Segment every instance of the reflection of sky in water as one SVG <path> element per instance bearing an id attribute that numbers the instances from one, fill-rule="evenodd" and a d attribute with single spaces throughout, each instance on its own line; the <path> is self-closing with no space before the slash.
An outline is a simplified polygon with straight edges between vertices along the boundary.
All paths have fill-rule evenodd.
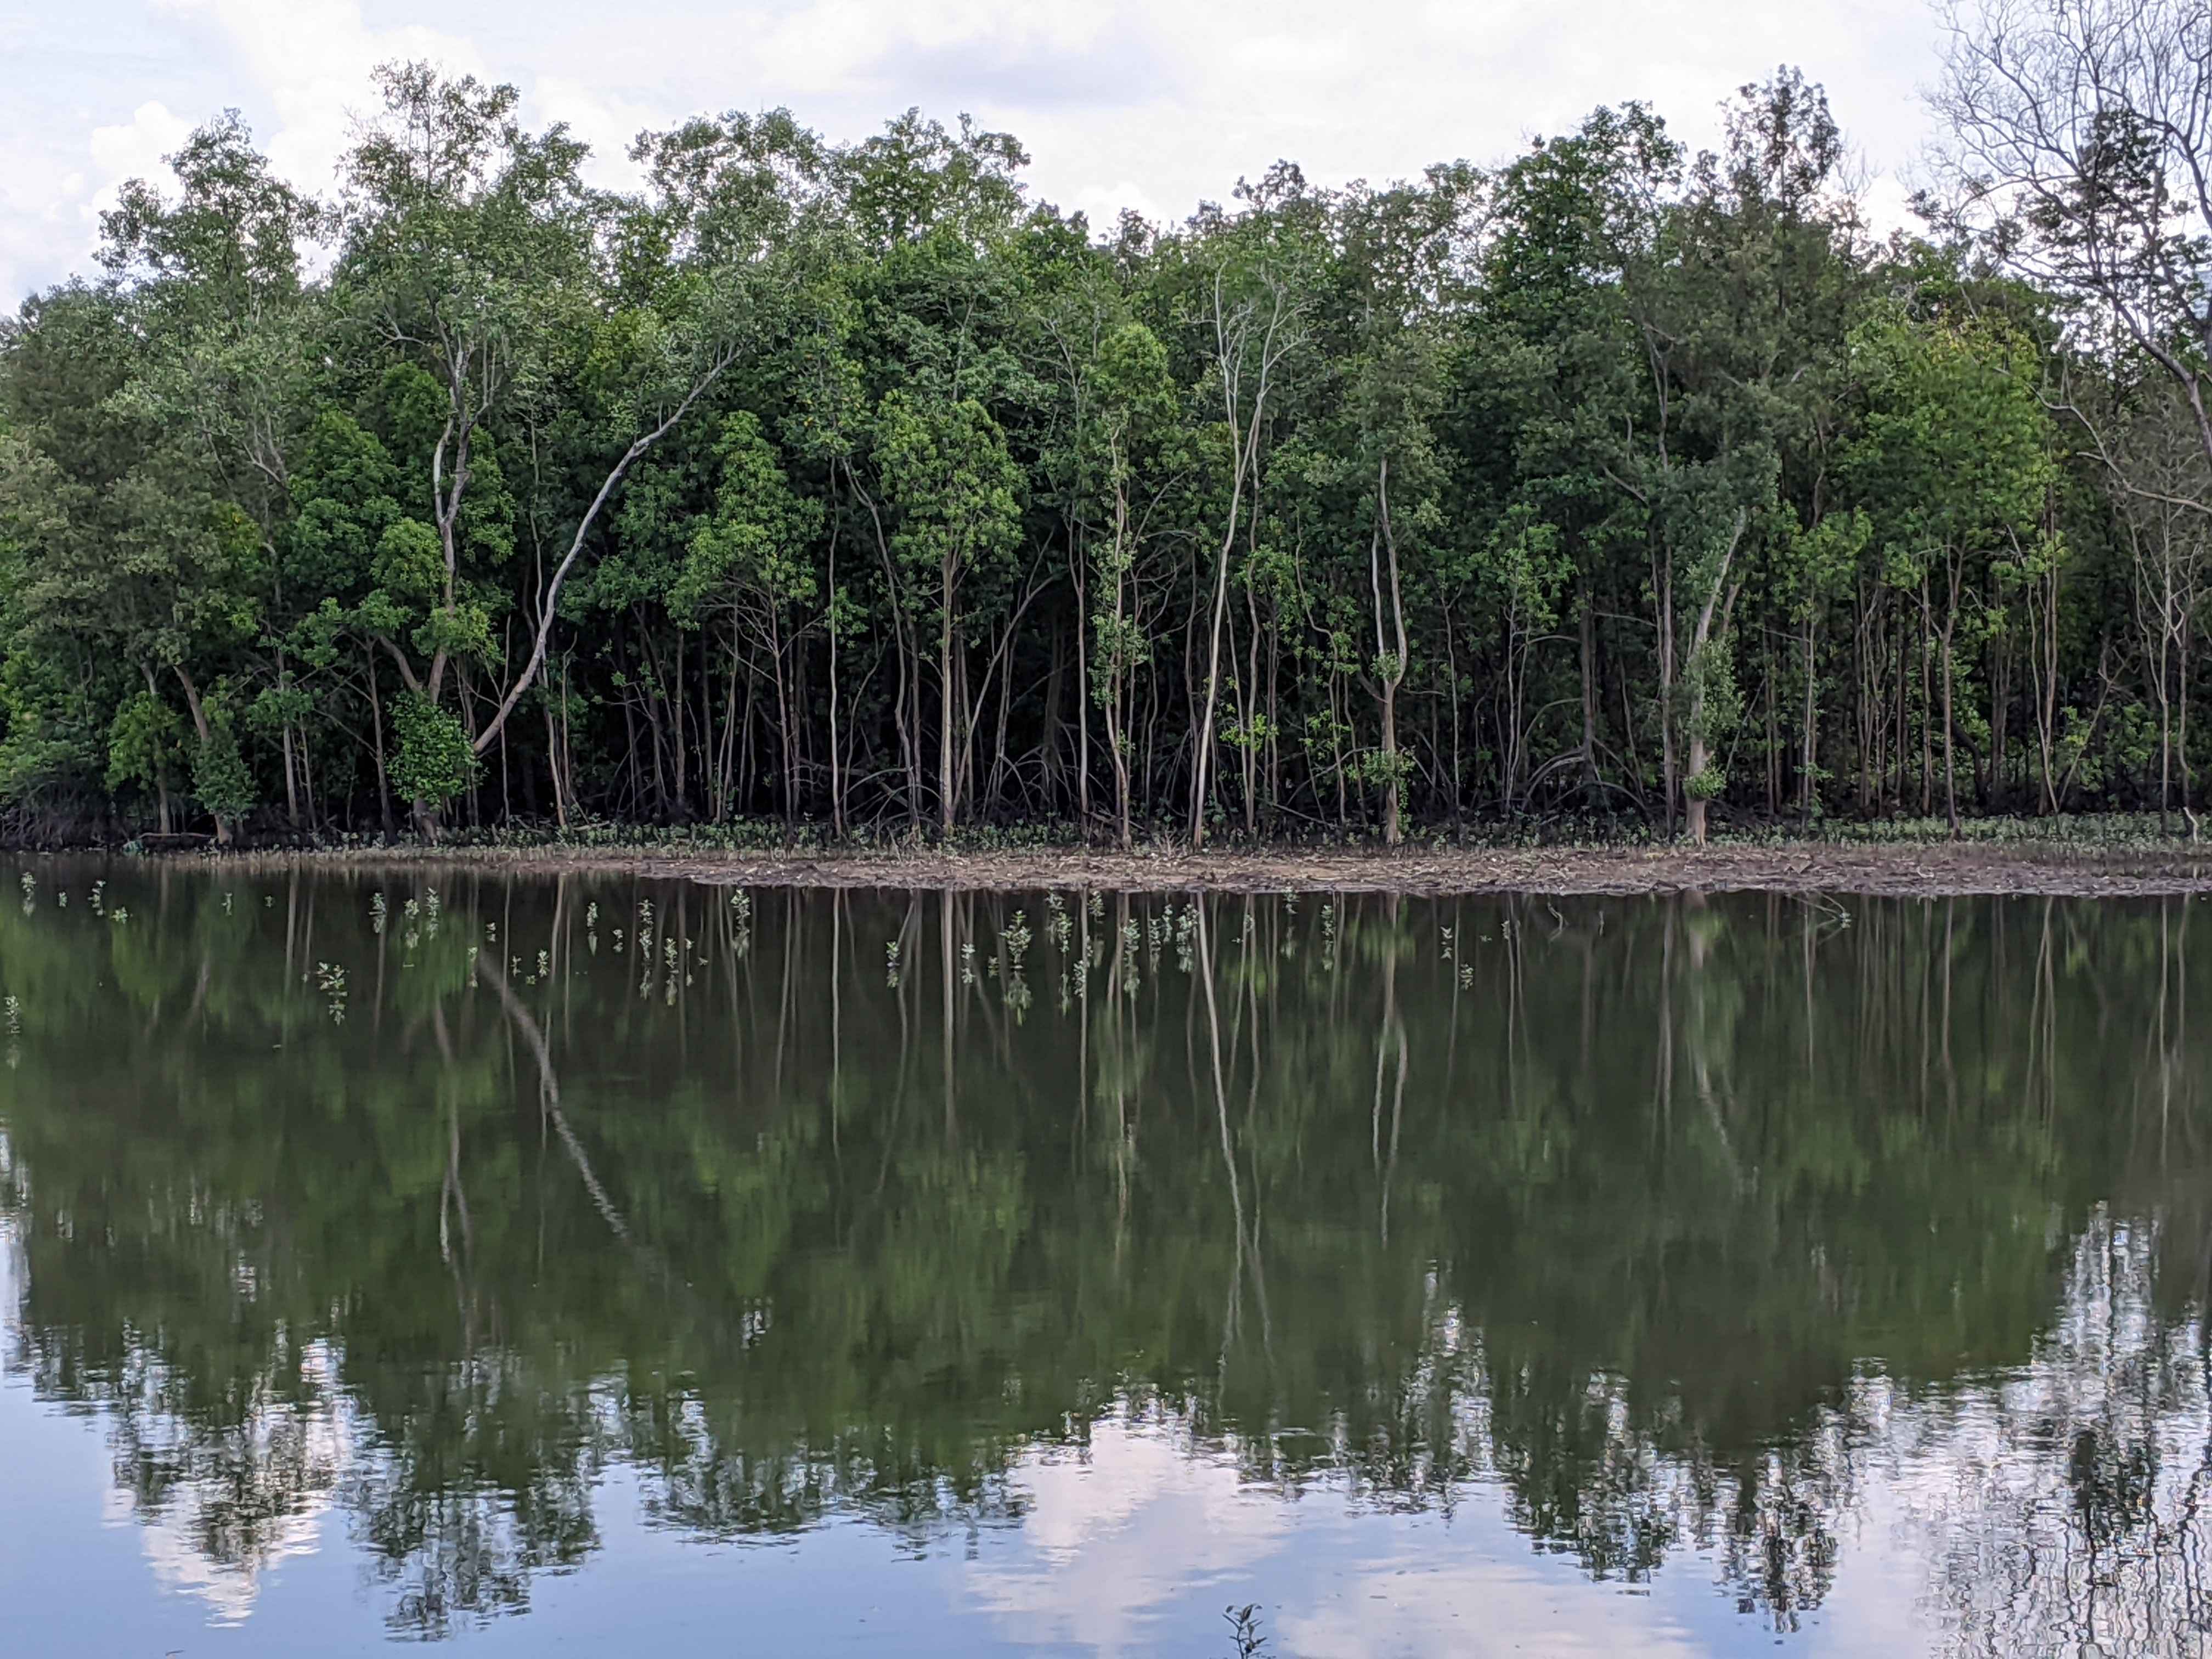
<path id="1" fill-rule="evenodd" d="M 1653 1597 L 1589 1583 L 1571 1562 L 1533 1557 L 1492 1503 L 1478 1496 L 1448 1522 L 1437 1516 L 1354 1515 L 1334 1491 L 1315 1490 L 1294 1504 L 1244 1486 L 1223 1462 L 1188 1454 L 1167 1437 L 1115 1425 L 1095 1430 L 1088 1456 L 1032 1460 L 1016 1481 L 1031 1502 L 1018 1547 L 971 1564 L 963 1585 L 971 1605 L 988 1612 L 1000 1633 L 1023 1644 L 1109 1656 L 1147 1654 L 1216 1633 L 1224 1602 L 1261 1600 L 1274 1644 L 1286 1652 L 1346 1656 L 1528 1651 L 1685 1654 L 1701 1650 L 1689 1626 L 1699 1608 L 1675 1608 L 1677 1584 L 1669 1581 Z"/>
<path id="2" fill-rule="evenodd" d="M 269 1520 L 249 1548 L 210 1552 L 191 1529 L 195 1510 L 189 1492 L 153 1514 L 140 1510 L 121 1487 L 111 1488 L 101 1517 L 105 1527 L 137 1523 L 148 1563 L 161 1587 L 204 1603 L 211 1626 L 237 1625 L 253 1613 L 264 1578 L 293 1558 L 313 1554 L 324 1547 L 325 1529 L 343 1528 L 343 1517 L 331 1515 L 335 1494 L 344 1479 L 356 1436 L 343 1407 L 327 1404 L 305 1411 L 269 1411 L 255 1413 L 246 1431 L 252 1467 L 297 1470 L 301 1477 L 296 1491 L 282 1498 L 283 1508 Z M 311 1375 L 324 1395 L 335 1382 L 337 1368 L 327 1346 L 317 1343 L 303 1356 L 302 1370 Z"/>
<path id="3" fill-rule="evenodd" d="M 1062 1451 L 1029 1458 L 1013 1479 L 1030 1508 L 1020 1526 L 912 1540 L 862 1524 L 836 1521 L 779 1544 L 699 1544 L 645 1524 L 635 1473 L 611 1468 L 599 1496 L 604 1547 L 585 1571 L 538 1578 L 530 1615 L 464 1630 L 459 1648 L 522 1654 L 551 1650 L 555 1638 L 580 1652 L 617 1651 L 648 1627 L 657 1655 L 858 1650 L 950 1655 L 994 1649 L 1107 1655 L 1218 1654 L 1226 1648 L 1225 1602 L 1260 1601 L 1277 1652 L 1349 1656 L 1498 1652 L 1694 1654 L 1753 1635 L 1687 1563 L 1635 1593 L 1587 1580 L 1570 1559 L 1535 1556 L 1480 1496 L 1453 1518 L 1354 1515 L 1336 1492 L 1317 1488 L 1294 1504 L 1243 1486 L 1224 1462 L 1188 1453 L 1164 1432 L 1100 1425 L 1084 1459 Z M 27 1654 L 77 1651 L 94 1630 L 112 1651 L 249 1654 L 382 1650 L 381 1590 L 325 1543 L 341 1519 L 319 1505 L 251 1571 L 211 1568 L 171 1525 L 129 1520 L 127 1507 L 94 1496 L 108 1473 L 94 1425 L 44 1410 L 13 1384 L 0 1397 L 0 1442 L 9 1449 L 0 1497 L 50 1481 L 85 1498 L 74 1513 L 51 1514 L 30 1542 L 29 1504 L 0 1501 L 1 1593 Z"/>
<path id="4" fill-rule="evenodd" d="M 639 1472 L 617 1462 L 598 1491 L 602 1545 L 584 1570 L 538 1575 L 529 1615 L 459 1626 L 459 1645 L 471 1651 L 620 1650 L 646 1628 L 659 1655 L 862 1650 L 921 1654 L 1000 1650 L 1106 1656 L 1224 1652 L 1224 1604 L 1259 1601 L 1276 1653 L 1362 1659 L 1401 1655 L 1617 1654 L 1664 1656 L 1750 1652 L 1778 1639 L 1768 1614 L 1739 1612 L 1708 1550 L 1683 1550 L 1644 1583 L 1590 1580 L 1570 1556 L 1532 1550 L 1488 1479 L 1465 1485 L 1450 1512 L 1381 1510 L 1324 1480 L 1291 1497 L 1241 1479 L 1232 1462 L 1159 1421 L 1107 1417 L 1086 1443 L 1024 1453 L 1008 1478 L 1018 1522 L 902 1532 L 840 1517 L 774 1543 L 705 1543 L 651 1521 Z M 2198 1653 L 2183 1632 L 2194 1580 L 2176 1568 L 2212 1445 L 2195 1328 L 2160 1331 L 2144 1297 L 2153 1242 L 2124 1227 L 2099 1225 L 2077 1243 L 2065 1301 L 2033 1364 L 1943 1395 L 1911 1400 L 1880 1376 L 1862 1379 L 1829 1429 L 1850 1495 L 1836 1522 L 1840 1552 L 1832 1589 L 1784 1644 L 1809 1656 L 1946 1651 L 2074 1654 L 2052 1632 L 2093 1624 L 2106 1655 Z M 345 1407 L 264 1414 L 258 1437 L 297 1436 L 315 1479 L 245 1561 L 213 1562 L 191 1531 L 190 1492 L 146 1517 L 115 1491 L 102 1419 L 37 1403 L 18 1371 L 0 1389 L 0 1595 L 16 1650 L 245 1654 L 380 1650 L 387 1592 L 339 1542 L 349 1522 L 331 1496 L 364 1450 Z M 2155 1444 L 2157 1471 L 2140 1512 L 2165 1532 L 2122 1540 L 2094 1562 L 2067 1522 L 2081 1435 L 2100 1432 Z M 21 1267 L 13 1234 L 0 1229 L 0 1297 L 14 1308 Z M 331 1372 L 331 1355 L 310 1349 L 306 1364 Z"/>
<path id="5" fill-rule="evenodd" d="M 1258 1603 L 1273 1655 L 1905 1653 L 2145 1656 L 2200 1652 L 2212 1445 L 2202 1337 L 2206 1218 L 2149 1078 L 2212 1074 L 2181 1047 L 2118 1083 L 2089 963 L 2112 962 L 2115 1006 L 2148 1002 L 2150 916 L 2083 909 L 2069 921 L 2142 953 L 2078 951 L 2070 1000 L 2048 989 L 2051 914 L 1985 906 L 1955 1031 L 1922 981 L 1949 914 L 1882 907 L 1814 951 L 1796 919 L 1647 907 L 1507 959 L 1495 920 L 1475 927 L 1497 985 L 1434 956 L 1437 914 L 1345 908 L 1340 978 L 1278 912 L 1223 970 L 1230 1086 L 1207 1088 L 1212 1001 L 1158 961 L 1137 1020 L 968 996 L 956 1072 L 931 1049 L 953 973 L 892 987 L 864 944 L 953 908 L 867 909 L 825 963 L 802 910 L 749 956 L 717 900 L 716 967 L 637 988 L 632 958 L 593 957 L 542 988 L 465 957 L 489 908 L 382 990 L 366 964 L 344 1026 L 245 931 L 293 927 L 283 911 L 205 907 L 166 931 L 108 932 L 148 1024 L 118 1025 L 108 957 L 81 955 L 82 995 L 40 1002 L 24 1072 L 1 1074 L 0 1357 L 0 1653 L 371 1652 L 411 1633 L 490 1652 L 1226 1654 L 1225 1604 Z M 278 982 L 217 1012 L 204 1045 L 154 1037 L 155 1012 L 198 1006 L 219 951 Z M 94 920 L 43 910 L 0 932 L 0 958 Z M 316 952 L 362 947 L 358 892 L 314 933 Z M 498 911 L 502 940 L 555 925 Z"/>

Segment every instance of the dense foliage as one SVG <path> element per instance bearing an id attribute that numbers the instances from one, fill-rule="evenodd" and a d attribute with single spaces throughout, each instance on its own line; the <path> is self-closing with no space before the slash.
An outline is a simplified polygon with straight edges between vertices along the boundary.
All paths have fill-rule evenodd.
<path id="1" fill-rule="evenodd" d="M 0 337 L 0 787 L 20 832 L 268 830 L 778 817 L 825 830 L 1055 820 L 1102 833 L 1299 835 L 1573 817 L 1704 835 L 1708 811 L 1742 820 L 2188 805 L 2205 723 L 2193 722 L 2212 484 L 2192 249 L 2158 190 L 2177 165 L 2100 105 L 2074 197 L 2026 181 L 2003 213 L 1962 139 L 1960 213 L 1924 201 L 1931 240 L 1866 232 L 1821 91 L 1790 70 L 1735 101 L 1718 152 L 1690 155 L 1645 107 L 1608 108 L 1488 172 L 1455 163 L 1391 186 L 1320 189 L 1283 163 L 1179 225 L 1090 226 L 1025 194 L 1013 137 L 905 115 L 863 143 L 830 144 L 782 113 L 702 118 L 637 140 L 635 194 L 587 188 L 574 138 L 519 125 L 514 90 L 398 65 L 327 205 L 273 175 L 234 116 L 196 133 L 162 185 L 132 185 L 105 222 L 100 273 L 32 298 Z"/>

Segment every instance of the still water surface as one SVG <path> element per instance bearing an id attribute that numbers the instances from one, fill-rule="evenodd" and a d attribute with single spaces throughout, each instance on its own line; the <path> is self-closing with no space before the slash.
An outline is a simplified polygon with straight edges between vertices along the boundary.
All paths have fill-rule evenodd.
<path id="1" fill-rule="evenodd" d="M 1224 1605 L 1254 1602 L 1272 1655 L 2206 1652 L 2211 1009 L 2201 904 L 2148 902 L 1268 898 L 754 892 L 665 881 L 274 875 L 41 862 L 8 871 L 0 899 L 0 1645 L 10 1653 L 213 1656 L 350 1652 L 423 1638 L 468 1652 L 1230 1654 Z"/>

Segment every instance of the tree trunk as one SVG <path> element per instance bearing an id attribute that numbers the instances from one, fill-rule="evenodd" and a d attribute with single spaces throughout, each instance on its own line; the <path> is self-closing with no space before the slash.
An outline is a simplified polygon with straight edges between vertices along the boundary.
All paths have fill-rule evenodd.
<path id="1" fill-rule="evenodd" d="M 1389 511 L 1388 455 L 1378 465 L 1377 534 L 1370 539 L 1370 580 L 1375 604 L 1378 674 L 1382 680 L 1381 714 L 1382 757 L 1385 774 L 1384 839 L 1387 845 L 1397 846 L 1401 840 L 1402 786 L 1399 775 L 1395 717 L 1397 692 L 1406 672 L 1408 646 L 1403 611 L 1400 567 Z M 1390 619 L 1394 627 L 1395 651 L 1385 651 L 1382 574 L 1376 562 L 1378 552 L 1387 556 Z"/>
<path id="2" fill-rule="evenodd" d="M 1681 795 L 1676 745 L 1675 678 L 1676 674 L 1671 549 L 1662 544 L 1655 559 L 1655 584 L 1658 613 L 1658 682 L 1662 749 L 1662 793 L 1666 805 L 1666 830 L 1670 838 L 1674 833 L 1678 798 Z M 1694 833 L 1702 834 L 1704 821 L 1701 811 L 1695 818 Z"/>
<path id="3" fill-rule="evenodd" d="M 387 772 L 376 663 L 372 651 L 367 654 L 366 668 L 372 712 L 374 760 L 377 779 L 381 829 L 387 836 L 395 829 L 395 822 Z"/>
<path id="4" fill-rule="evenodd" d="M 544 705 L 548 744 L 548 769 L 553 795 L 557 825 L 563 832 L 569 827 L 566 797 L 560 770 L 560 753 L 552 700 L 547 699 Z"/>
<path id="5" fill-rule="evenodd" d="M 845 830 L 842 764 L 840 745 L 840 697 L 838 634 L 836 618 L 836 560 L 837 547 L 836 520 L 833 514 L 831 532 L 827 556 L 826 588 L 828 603 L 827 619 L 829 748 L 828 764 L 832 836 L 842 841 Z"/>
<path id="6" fill-rule="evenodd" d="M 1816 791 L 1816 715 L 1815 623 L 1809 614 L 1805 623 L 1803 640 L 1803 693 L 1799 790 L 1801 828 L 1810 828 Z"/>
<path id="7" fill-rule="evenodd" d="M 1950 838 L 1955 841 L 1960 838 L 1960 824 L 1956 793 L 1954 721 L 1954 679 L 1953 650 L 1960 597 L 1960 574 L 1954 558 L 1949 574 L 1948 613 L 1939 637 L 1942 657 L 1941 670 L 1943 728 L 1943 763 L 1948 823 Z"/>
<path id="8" fill-rule="evenodd" d="M 1944 653 L 1941 679 L 1944 727 L 1943 742 L 1943 763 L 1949 836 L 1955 841 L 1960 837 L 1960 823 L 1956 795 L 1954 729 L 1954 675 L 1950 648 L 1954 622 L 1947 624 L 1941 638 Z"/>
<path id="9" fill-rule="evenodd" d="M 1711 759 L 1706 739 L 1693 729 L 1687 738 L 1686 758 L 1688 784 L 1685 792 L 1684 811 L 1686 830 L 1692 843 L 1701 848 L 1706 844 L 1708 799 L 1701 792 L 1703 776 Z"/>
<path id="10" fill-rule="evenodd" d="M 1581 702 L 1583 783 L 1586 790 L 1595 784 L 1600 775 L 1596 760 L 1597 703 L 1595 600 L 1589 576 L 1585 572 L 1578 612 L 1578 666 Z"/>
<path id="11" fill-rule="evenodd" d="M 1208 661 L 1201 717 L 1194 757 L 1189 838 L 1194 849 L 1204 846 L 1205 811 L 1208 798 L 1208 769 L 1212 745 L 1219 672 L 1221 634 L 1226 606 L 1226 593 L 1230 552 L 1233 541 L 1234 522 L 1230 535 L 1224 537 L 1218 563 L 1209 631 Z"/>
<path id="12" fill-rule="evenodd" d="M 1078 709 L 1077 817 L 1080 832 L 1087 840 L 1091 831 L 1090 775 L 1091 754 L 1088 714 L 1091 693 L 1088 674 L 1087 641 L 1087 581 L 1083 556 L 1079 550 L 1072 552 L 1071 565 L 1074 585 L 1077 704 Z M 1055 641 L 1054 711 L 1057 713 L 1058 647 Z"/>
<path id="13" fill-rule="evenodd" d="M 1705 674 L 1695 671 L 1692 676 L 1692 700 L 1687 719 L 1688 767 L 1684 793 L 1686 824 L 1694 845 L 1705 845 L 1707 820 L 1706 774 L 1712 760 L 1705 727 Z M 1713 641 L 1725 636 L 1735 593 L 1728 585 L 1733 557 L 1748 524 L 1748 511 L 1740 507 L 1731 537 L 1698 616 L 1687 656 L 1693 666 Z"/>
<path id="14" fill-rule="evenodd" d="M 185 669 L 179 664 L 175 666 L 174 672 L 185 693 L 196 734 L 203 747 L 210 740 L 211 727 L 196 684 Z M 210 811 L 216 824 L 216 841 L 220 845 L 229 845 L 234 840 L 233 824 L 226 816 Z"/>
<path id="15" fill-rule="evenodd" d="M 963 700 L 962 690 L 955 684 L 953 675 L 953 606 L 955 589 L 955 565 L 950 558 L 940 566 L 940 618 L 939 665 L 941 700 L 939 785 L 941 833 L 949 837 L 953 828 L 957 805 L 954 778 L 957 713 Z"/>

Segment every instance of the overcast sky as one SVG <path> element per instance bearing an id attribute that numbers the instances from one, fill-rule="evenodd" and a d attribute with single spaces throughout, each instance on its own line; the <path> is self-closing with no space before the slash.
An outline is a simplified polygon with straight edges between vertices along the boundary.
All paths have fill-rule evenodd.
<path id="1" fill-rule="evenodd" d="M 1646 99 L 1691 143 L 1712 141 L 1723 99 L 1787 61 L 1820 82 L 1871 176 L 1874 216 L 1893 223 L 1926 125 L 1917 94 L 1934 70 L 1936 25 L 1923 0 L 453 0 L 434 7 L 399 0 L 0 0 L 0 307 L 85 264 L 100 211 L 123 178 L 151 173 L 191 126 L 236 106 L 284 173 L 325 192 L 353 118 L 368 106 L 371 65 L 410 56 L 517 83 L 534 121 L 566 120 L 594 147 L 599 179 L 619 180 L 628 138 L 695 112 L 785 106 L 832 137 L 857 138 L 913 104 L 949 122 L 963 111 L 1024 140 L 1036 195 L 1103 222 L 1122 206 L 1174 218 L 1284 156 L 1323 183 L 1403 177 L 1437 160 L 1494 161 L 1606 102 Z"/>

